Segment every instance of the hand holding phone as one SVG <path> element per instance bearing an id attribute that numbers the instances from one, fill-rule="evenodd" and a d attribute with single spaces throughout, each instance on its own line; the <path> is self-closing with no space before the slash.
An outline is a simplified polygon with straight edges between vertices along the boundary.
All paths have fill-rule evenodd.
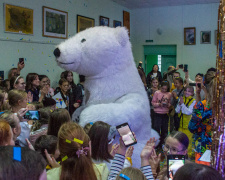
<path id="1" fill-rule="evenodd" d="M 126 147 L 133 145 L 137 143 L 137 141 L 134 136 L 130 128 L 128 123 L 123 123 L 123 124 L 116 126 L 116 128 L 122 138 L 123 141 Z"/>
<path id="2" fill-rule="evenodd" d="M 24 116 L 24 119 L 35 120 L 39 120 L 40 118 L 40 112 L 35 110 L 29 110 L 29 112 L 28 110 Z"/>
<path id="3" fill-rule="evenodd" d="M 185 156 L 183 155 L 168 155 L 167 158 L 167 176 L 169 180 L 172 180 L 174 175 L 175 175 L 176 171 L 185 164 Z"/>

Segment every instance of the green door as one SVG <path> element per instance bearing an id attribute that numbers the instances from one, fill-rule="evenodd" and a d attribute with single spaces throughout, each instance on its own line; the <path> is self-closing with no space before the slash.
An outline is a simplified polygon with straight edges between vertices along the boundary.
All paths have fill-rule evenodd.
<path id="1" fill-rule="evenodd" d="M 146 73 L 146 77 L 148 73 L 152 71 L 152 68 L 154 64 L 158 64 L 158 55 L 147 55 L 146 58 L 146 67 L 145 65 L 146 69 L 145 71 Z"/>
<path id="2" fill-rule="evenodd" d="M 174 55 L 162 55 L 161 58 L 161 70 L 162 76 L 165 71 L 166 73 L 169 66 L 173 66 L 176 67 L 176 56 Z"/>

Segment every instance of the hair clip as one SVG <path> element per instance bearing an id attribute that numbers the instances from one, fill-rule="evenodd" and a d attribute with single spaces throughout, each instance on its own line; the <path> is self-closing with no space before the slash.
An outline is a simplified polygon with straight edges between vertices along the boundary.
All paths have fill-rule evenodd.
<path id="1" fill-rule="evenodd" d="M 21 161 L 21 147 L 13 147 L 13 160 L 20 161 Z"/>
<path id="2" fill-rule="evenodd" d="M 92 125 L 95 123 L 91 122 L 89 123 Z"/>
<path id="3" fill-rule="evenodd" d="M 64 156 L 62 159 L 62 162 L 68 159 L 68 156 Z"/>
<path id="4" fill-rule="evenodd" d="M 66 140 L 67 143 L 71 143 L 71 141 L 67 139 Z"/>
<path id="5" fill-rule="evenodd" d="M 84 147 L 86 148 L 81 147 L 83 148 L 78 150 L 77 151 L 76 153 L 79 159 L 80 155 L 87 155 L 87 151 L 89 150 L 89 147 Z"/>
<path id="6" fill-rule="evenodd" d="M 129 180 L 131 179 L 127 176 L 121 173 L 119 176 L 127 180 Z"/>
<path id="7" fill-rule="evenodd" d="M 74 138 L 74 141 L 80 144 L 83 144 L 83 141 L 78 139 Z"/>
<path id="8" fill-rule="evenodd" d="M 14 84 L 15 85 L 16 84 L 18 80 L 21 76 L 18 76 L 15 81 Z"/>

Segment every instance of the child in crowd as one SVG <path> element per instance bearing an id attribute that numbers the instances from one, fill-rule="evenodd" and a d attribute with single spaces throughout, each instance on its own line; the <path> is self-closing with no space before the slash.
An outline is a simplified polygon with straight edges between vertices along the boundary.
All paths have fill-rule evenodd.
<path id="1" fill-rule="evenodd" d="M 52 111 L 56 109 L 56 102 L 53 98 L 49 97 L 45 97 L 42 102 L 44 106 L 45 107 L 49 107 Z"/>
<path id="2" fill-rule="evenodd" d="M 171 132 L 175 129 L 177 132 L 178 130 L 180 121 L 179 120 L 178 115 L 175 111 L 175 109 L 177 105 L 178 101 L 180 97 L 183 97 L 184 92 L 183 83 L 183 79 L 180 77 L 176 77 L 178 78 L 174 78 L 174 84 L 175 88 L 172 92 L 172 99 L 171 103 L 173 108 L 172 109 L 173 113 L 170 113 L 171 117 L 170 115 L 170 132 Z M 171 115 L 175 114 L 174 115 L 174 116 Z"/>
<path id="3" fill-rule="evenodd" d="M 38 75 L 39 74 L 33 73 L 28 73 L 28 75 L 26 77 L 26 92 L 29 93 L 29 92 L 31 93 L 33 97 L 33 101 L 41 102 L 43 98 L 44 98 L 47 93 L 47 91 L 45 87 L 44 86 L 41 90 L 39 89 L 40 81 Z M 40 98 L 39 95 L 40 91 L 41 93 Z"/>
<path id="4" fill-rule="evenodd" d="M 15 145 L 15 141 L 13 139 L 13 133 L 11 127 L 8 122 L 4 120 L 0 120 L 0 146 L 9 146 L 9 145 L 13 146 Z"/>
<path id="5" fill-rule="evenodd" d="M 91 123 L 86 124 L 83 129 L 84 129 L 85 133 L 88 134 L 93 124 L 93 122 L 89 122 Z"/>
<path id="6" fill-rule="evenodd" d="M 152 104 L 154 107 L 154 113 L 155 111 L 154 118 L 154 126 L 153 128 L 160 134 L 160 138 L 161 140 L 158 146 L 160 147 L 162 144 L 163 140 L 163 138 L 164 140 L 168 133 L 168 124 L 169 118 L 168 114 L 169 112 L 169 108 L 171 105 L 171 98 L 172 96 L 170 92 L 169 93 L 170 86 L 169 88 L 169 83 L 165 81 L 164 80 L 161 84 L 161 88 L 158 92 L 157 90 L 154 95 L 152 100 Z"/>
<path id="7" fill-rule="evenodd" d="M 47 90 L 47 95 L 46 93 L 45 97 L 52 97 L 54 95 L 54 91 L 50 86 L 50 78 L 49 80 L 48 76 L 44 75 L 39 75 L 40 85 L 40 89 L 46 88 Z"/>
<path id="8" fill-rule="evenodd" d="M 178 117 L 180 120 L 180 125 L 178 131 L 185 133 L 188 137 L 189 140 L 188 153 L 189 158 L 193 158 L 192 142 L 193 137 L 192 139 L 193 134 L 188 130 L 189 121 L 190 121 L 192 116 L 193 108 L 196 102 L 194 98 L 193 99 L 194 93 L 194 89 L 192 86 L 188 86 L 184 88 L 184 96 L 182 97 L 180 97 L 179 102 L 177 105 L 176 109 L 176 113 L 178 113 Z"/>
<path id="9" fill-rule="evenodd" d="M 10 80 L 10 89 L 16 89 L 25 91 L 26 84 L 23 77 L 21 76 L 13 76 Z"/>
<path id="10" fill-rule="evenodd" d="M 55 99 L 57 103 L 57 105 L 56 103 L 57 108 L 65 108 L 69 109 L 69 98 L 68 94 L 69 82 L 65 79 L 63 78 L 59 80 L 59 92 L 54 92 L 56 93 L 53 97 L 53 99 Z"/>
<path id="11" fill-rule="evenodd" d="M 9 104 L 8 103 L 8 94 L 5 90 L 1 89 L 0 90 L 0 112 L 4 111 L 5 110 L 9 110 L 10 108 Z"/>
<path id="12" fill-rule="evenodd" d="M 105 163 L 99 164 L 95 164 L 92 162 L 90 150 L 91 150 L 90 145 L 91 145 L 89 137 L 84 131 L 82 127 L 75 123 L 70 122 L 62 125 L 59 131 L 58 136 L 58 146 L 60 153 L 61 159 L 62 159 L 60 167 L 54 168 L 47 172 L 47 178 L 56 180 L 63 179 L 71 179 L 71 177 L 76 177 L 76 179 L 84 180 L 106 180 L 109 172 L 107 167 Z M 47 158 L 50 159 L 52 158 Z"/>
<path id="13" fill-rule="evenodd" d="M 60 128 L 62 125 L 63 124 L 67 122 L 70 122 L 71 120 L 68 110 L 64 109 L 59 109 L 61 108 L 54 110 L 50 115 L 50 117 L 48 125 L 48 130 L 47 135 L 53 135 L 57 137 L 58 136 L 58 132 Z"/>
<path id="14" fill-rule="evenodd" d="M 175 83 L 176 78 L 180 77 L 180 73 L 176 71 L 176 72 L 173 73 L 173 83 L 172 81 L 170 92 L 172 92 L 175 88 L 176 90 Z"/>
<path id="15" fill-rule="evenodd" d="M 153 125 L 154 121 L 153 119 L 154 117 L 154 106 L 152 104 L 152 100 L 155 92 L 159 90 L 159 83 L 158 78 L 154 77 L 153 79 L 152 77 L 151 84 L 151 88 L 148 89 L 147 92 L 150 104 L 151 113 L 152 127 L 154 127 L 154 123 Z"/>
<path id="16" fill-rule="evenodd" d="M 45 150 L 47 150 L 48 154 L 55 159 L 58 159 L 60 155 L 60 153 L 58 149 L 57 148 L 57 137 L 56 137 L 52 135 L 41 135 L 40 137 L 36 139 L 34 146 L 35 151 L 39 153 L 43 156 L 46 161 L 47 161 L 46 155 L 45 154 Z M 49 163 L 46 167 L 46 170 L 52 169 L 51 165 Z"/>
<path id="17" fill-rule="evenodd" d="M 157 64 L 154 64 L 152 68 L 152 71 L 148 73 L 146 80 L 147 81 L 147 85 L 148 89 L 152 87 L 152 82 L 153 78 L 157 78 L 159 83 L 163 82 L 162 81 L 162 76 L 160 70 L 159 72 L 159 68 Z"/>

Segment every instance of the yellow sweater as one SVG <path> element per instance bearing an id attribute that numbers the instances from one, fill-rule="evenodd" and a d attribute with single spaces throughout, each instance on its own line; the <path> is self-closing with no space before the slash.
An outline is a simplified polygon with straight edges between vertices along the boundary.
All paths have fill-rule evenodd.
<path id="1" fill-rule="evenodd" d="M 107 180 L 109 172 L 109 171 L 106 164 L 104 163 L 100 164 L 93 164 L 94 168 L 94 170 L 96 174 L 98 180 Z M 47 180 L 60 180 L 61 168 L 62 167 L 57 167 L 59 168 L 54 168 L 48 171 L 47 172 Z"/>

